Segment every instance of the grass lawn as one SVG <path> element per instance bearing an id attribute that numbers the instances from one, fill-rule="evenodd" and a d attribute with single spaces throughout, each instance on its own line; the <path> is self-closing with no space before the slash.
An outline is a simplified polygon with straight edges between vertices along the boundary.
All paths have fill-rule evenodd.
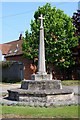
<path id="1" fill-rule="evenodd" d="M 62 85 L 70 86 L 75 85 L 80 85 L 80 80 L 64 80 L 60 82 L 62 83 Z"/>
<path id="2" fill-rule="evenodd" d="M 63 118 L 79 118 L 80 116 L 79 112 L 80 108 L 80 106 L 74 105 L 69 106 L 57 107 L 51 107 L 47 108 L 41 107 L 43 108 L 39 107 L 35 107 L 23 106 L 4 106 L 6 105 L 2 106 L 2 114 L 3 116 L 8 115 L 8 116 L 11 115 L 9 116 L 13 115 L 15 118 L 16 114 L 18 116 L 31 117 L 29 118 L 33 117 L 32 118 L 38 117 L 39 118 L 48 117 Z"/>

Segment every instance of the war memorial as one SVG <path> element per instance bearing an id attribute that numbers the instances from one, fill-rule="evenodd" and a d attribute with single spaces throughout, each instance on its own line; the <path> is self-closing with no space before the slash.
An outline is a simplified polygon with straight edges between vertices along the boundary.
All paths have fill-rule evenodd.
<path id="1" fill-rule="evenodd" d="M 34 106 L 38 106 L 45 107 L 59 105 L 64 105 L 64 103 L 69 105 L 74 103 L 75 102 L 74 99 L 74 93 L 72 89 L 68 89 L 62 86 L 61 81 L 62 80 L 56 80 L 52 79 L 51 74 L 47 74 L 46 70 L 45 59 L 45 47 L 44 38 L 44 34 L 43 19 L 44 19 L 42 13 L 41 16 L 39 18 L 41 22 L 40 29 L 39 46 L 38 63 L 38 72 L 36 74 L 32 74 L 31 76 L 31 80 L 23 80 L 21 84 L 21 87 L 20 88 L 8 90 L 8 98 L 11 100 L 17 101 L 24 102 L 27 104 L 25 105 Z"/>

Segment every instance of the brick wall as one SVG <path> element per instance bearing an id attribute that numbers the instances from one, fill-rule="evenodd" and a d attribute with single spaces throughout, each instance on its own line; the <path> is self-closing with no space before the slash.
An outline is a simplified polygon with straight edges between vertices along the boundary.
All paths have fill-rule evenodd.
<path id="1" fill-rule="evenodd" d="M 6 60 L 15 61 L 19 61 L 24 63 L 24 79 L 29 80 L 31 79 L 31 76 L 32 72 L 30 68 L 30 64 L 32 63 L 32 60 L 27 59 L 22 56 L 24 55 L 19 55 L 17 56 L 12 56 L 6 57 Z"/>
<path id="2" fill-rule="evenodd" d="M 20 61 L 24 63 L 24 79 L 29 80 L 31 80 L 31 76 L 32 72 L 30 68 L 30 65 L 33 61 L 23 57 L 23 55 L 19 55 L 17 56 L 13 56 L 9 57 L 11 56 L 7 57 L 6 56 L 6 60 L 16 61 Z M 66 75 L 64 70 L 64 73 L 62 74 L 60 70 L 59 71 L 57 67 L 57 70 L 54 66 L 52 69 L 53 72 L 54 70 L 55 74 L 55 76 L 52 72 L 53 76 L 53 79 L 58 79 L 62 80 L 66 79 Z M 77 75 L 77 73 L 76 69 L 73 69 L 72 78 L 73 79 L 79 79 Z"/>

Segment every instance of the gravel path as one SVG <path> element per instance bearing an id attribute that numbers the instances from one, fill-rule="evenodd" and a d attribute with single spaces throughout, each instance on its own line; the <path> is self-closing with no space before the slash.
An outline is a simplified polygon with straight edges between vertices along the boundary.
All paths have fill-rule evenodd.
<path id="1" fill-rule="evenodd" d="M 7 90 L 10 89 L 16 88 L 20 88 L 21 84 L 0 84 L 0 94 L 3 93 L 8 93 Z"/>

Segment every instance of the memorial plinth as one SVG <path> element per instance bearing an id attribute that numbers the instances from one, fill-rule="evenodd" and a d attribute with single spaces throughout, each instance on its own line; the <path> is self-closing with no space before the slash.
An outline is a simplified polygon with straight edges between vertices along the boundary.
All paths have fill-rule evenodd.
<path id="1" fill-rule="evenodd" d="M 32 80 L 23 80 L 21 84 L 21 87 L 17 89 L 14 89 L 8 90 L 9 99 L 13 100 L 18 101 L 26 102 L 27 105 L 34 106 L 50 106 L 59 105 L 63 105 L 64 103 L 65 102 L 69 104 L 72 104 L 74 101 L 74 94 L 73 90 L 64 88 L 62 87 L 61 82 L 60 80 L 52 80 L 52 78 L 51 74 L 47 74 L 46 72 L 45 59 L 45 53 L 44 36 L 43 19 L 44 19 L 41 14 L 41 17 L 38 18 L 41 20 L 40 33 L 39 51 L 38 60 L 38 70 L 37 74 L 32 74 L 31 77 Z"/>
<path id="2" fill-rule="evenodd" d="M 24 102 L 27 104 L 25 105 L 34 106 L 47 107 L 49 106 L 64 105 L 65 102 L 68 106 L 69 103 L 69 105 L 74 103 L 74 94 L 73 90 L 69 89 L 62 88 L 61 81 L 59 80 L 43 80 L 39 81 L 29 80 L 24 80 L 23 82 L 22 80 L 21 88 L 16 89 L 8 90 L 9 95 L 9 99 L 12 100 Z"/>

